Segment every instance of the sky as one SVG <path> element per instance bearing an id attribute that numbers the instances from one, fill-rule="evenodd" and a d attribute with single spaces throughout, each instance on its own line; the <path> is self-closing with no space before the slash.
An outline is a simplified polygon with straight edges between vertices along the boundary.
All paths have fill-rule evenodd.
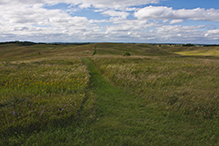
<path id="1" fill-rule="evenodd" d="M 12 0 L 0 0 L 0 42 L 11 41 L 53 42 L 113 42 L 146 43 L 183 43 L 206 44 L 219 44 L 219 0 Z"/>

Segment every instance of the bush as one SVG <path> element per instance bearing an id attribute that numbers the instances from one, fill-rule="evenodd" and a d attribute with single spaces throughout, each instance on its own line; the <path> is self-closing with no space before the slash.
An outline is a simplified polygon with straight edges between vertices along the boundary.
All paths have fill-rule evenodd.
<path id="1" fill-rule="evenodd" d="M 130 56 L 132 55 L 128 52 L 127 52 L 123 55 L 126 56 Z"/>
<path id="2" fill-rule="evenodd" d="M 195 46 L 195 45 L 188 43 L 190 44 L 184 44 L 181 46 L 189 46 L 187 47 L 191 46 Z"/>

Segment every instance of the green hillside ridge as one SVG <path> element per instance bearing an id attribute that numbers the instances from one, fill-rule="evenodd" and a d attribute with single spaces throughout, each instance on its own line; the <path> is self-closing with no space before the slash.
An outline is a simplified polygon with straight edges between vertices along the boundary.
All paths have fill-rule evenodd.
<path id="1" fill-rule="evenodd" d="M 132 55 L 137 56 L 145 56 L 150 55 L 148 56 L 165 55 L 170 55 L 174 53 L 165 52 L 167 51 L 163 50 L 156 46 L 147 44 L 117 44 L 105 43 L 101 43 L 96 45 L 97 51 L 97 55 L 122 55 L 128 52 Z"/>

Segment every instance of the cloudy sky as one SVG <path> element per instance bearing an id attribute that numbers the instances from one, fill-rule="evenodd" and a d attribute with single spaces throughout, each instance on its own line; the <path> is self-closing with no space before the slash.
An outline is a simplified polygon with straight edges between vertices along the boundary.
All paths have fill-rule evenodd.
<path id="1" fill-rule="evenodd" d="M 214 43 L 219 44 L 219 0 L 12 0 L 0 0 L 0 42 L 18 40 L 23 41 L 46 42 L 128 42 L 151 43 Z"/>

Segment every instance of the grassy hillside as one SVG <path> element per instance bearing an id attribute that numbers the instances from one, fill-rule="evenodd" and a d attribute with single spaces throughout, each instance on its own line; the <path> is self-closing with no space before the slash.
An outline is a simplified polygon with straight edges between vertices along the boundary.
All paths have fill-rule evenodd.
<path id="1" fill-rule="evenodd" d="M 43 58 L 61 57 L 65 56 L 67 57 L 76 56 L 74 57 L 81 56 L 85 56 L 93 54 L 94 44 L 83 44 L 79 45 L 75 44 L 36 44 L 29 46 L 24 46 L 14 43 L 15 44 L 11 43 L 8 44 L 0 44 L 0 61 L 9 60 L 15 60 L 13 61 L 22 60 L 27 60 Z"/>
<path id="2" fill-rule="evenodd" d="M 185 51 L 175 52 L 176 53 L 182 55 L 190 55 L 205 56 L 217 56 L 218 58 L 219 54 L 219 47 L 204 47 L 202 48 L 198 48 L 183 50 Z"/>
<path id="3" fill-rule="evenodd" d="M 218 57 L 219 55 L 219 46 L 179 46 L 175 45 L 177 46 L 172 46 L 162 45 L 164 46 L 160 47 L 161 49 L 166 51 L 175 53 L 180 55 L 195 56 L 214 56 Z"/>
<path id="4" fill-rule="evenodd" d="M 118 44 L 106 43 L 96 44 L 96 49 L 97 55 L 117 55 L 121 56 L 128 52 L 132 55 L 135 56 L 148 56 L 165 55 L 169 55 L 173 54 L 161 49 L 158 47 L 153 45 L 145 44 Z"/>
<path id="5" fill-rule="evenodd" d="M 131 145 L 129 146 L 144 145 L 219 145 L 219 95 L 218 87 L 219 85 L 219 79 L 218 75 L 219 69 L 219 59 L 216 53 L 209 57 L 205 57 L 207 52 L 217 52 L 217 46 L 205 47 L 168 45 L 134 44 L 101 43 L 97 44 L 43 44 L 21 43 L 0 43 L 0 109 L 2 121 L 0 125 L 0 145 L 70 145 Z M 131 56 L 123 56 L 128 52 Z M 201 52 L 205 51 L 203 58 Z"/>

